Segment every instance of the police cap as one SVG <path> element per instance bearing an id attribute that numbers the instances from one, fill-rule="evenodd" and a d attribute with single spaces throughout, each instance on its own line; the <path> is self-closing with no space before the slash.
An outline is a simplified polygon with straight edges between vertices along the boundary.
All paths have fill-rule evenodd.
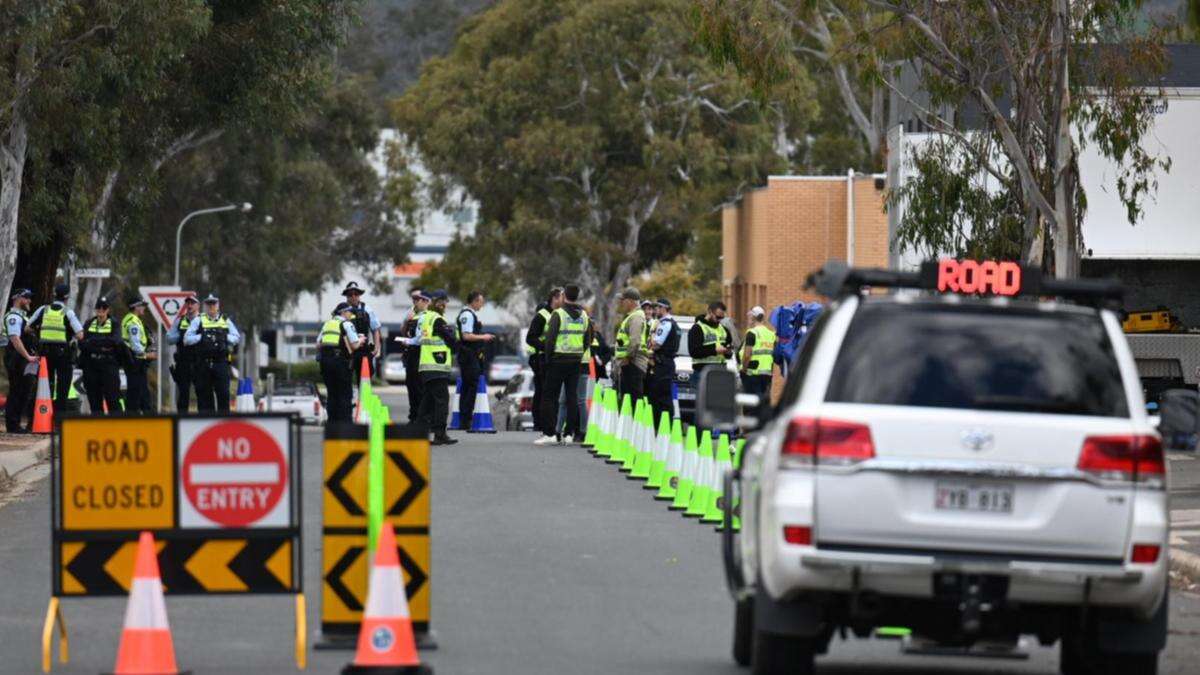
<path id="1" fill-rule="evenodd" d="M 365 292 L 355 281 L 350 281 L 342 292 L 342 296 L 347 296 L 353 294 L 357 294 L 361 295 L 365 293 Z"/>
<path id="2" fill-rule="evenodd" d="M 204 299 L 204 304 L 213 304 L 221 302 L 219 298 L 215 293 L 210 292 Z"/>
<path id="3" fill-rule="evenodd" d="M 669 310 L 672 306 L 670 301 L 665 298 L 659 298 L 656 303 L 659 306 L 665 308 Z"/>
<path id="4" fill-rule="evenodd" d="M 199 301 L 195 295 L 188 295 L 184 301 L 186 305 L 194 304 L 198 304 Z"/>
<path id="5" fill-rule="evenodd" d="M 333 309 L 332 315 L 335 316 L 339 315 L 343 312 L 352 309 L 352 307 L 349 303 L 345 302 L 341 302 Z"/>
<path id="6" fill-rule="evenodd" d="M 431 301 L 444 300 L 448 300 L 448 295 L 447 291 L 442 289 L 437 289 L 428 294 Z"/>
<path id="7" fill-rule="evenodd" d="M 103 308 L 106 309 L 110 307 L 110 304 L 106 296 L 101 296 L 96 299 L 94 306 L 94 309 L 99 309 Z"/>
<path id="8" fill-rule="evenodd" d="M 14 290 L 11 297 L 12 299 L 21 298 L 32 298 L 33 296 L 32 291 L 27 288 L 19 288 Z"/>
<path id="9" fill-rule="evenodd" d="M 132 309 L 139 306 L 145 306 L 147 303 L 138 295 L 130 295 L 126 303 L 128 308 Z"/>

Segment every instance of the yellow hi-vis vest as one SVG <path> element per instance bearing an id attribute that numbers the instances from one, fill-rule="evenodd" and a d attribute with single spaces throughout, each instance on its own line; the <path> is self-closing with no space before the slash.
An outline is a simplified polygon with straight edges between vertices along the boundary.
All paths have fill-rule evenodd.
<path id="1" fill-rule="evenodd" d="M 342 338 L 344 319 L 334 317 L 323 323 L 319 339 L 319 344 L 321 348 L 328 349 L 335 349 L 341 347 L 340 352 L 347 355 L 350 353 L 345 349 Z"/>
<path id="2" fill-rule="evenodd" d="M 53 303 L 45 308 L 41 316 L 41 325 L 38 339 L 44 344 L 65 344 L 67 340 L 66 319 L 66 310 L 64 306 L 58 303 Z"/>
<path id="3" fill-rule="evenodd" d="M 537 314 L 543 318 L 543 325 L 542 334 L 536 339 L 540 344 L 544 346 L 545 340 L 545 333 L 551 314 L 549 310 L 543 308 L 538 310 Z M 544 351 L 544 348 L 533 347 L 527 344 L 526 346 L 526 350 L 529 355 L 535 355 Z"/>
<path id="4" fill-rule="evenodd" d="M 592 340 L 590 344 L 586 345 L 582 356 L 581 363 L 586 367 L 592 360 L 593 351 L 599 349 L 599 341 L 594 331 Z"/>
<path id="5" fill-rule="evenodd" d="M 143 357 L 149 342 L 147 332 L 144 325 L 138 316 L 132 313 L 128 313 L 123 319 L 121 325 L 121 336 L 126 345 L 133 349 L 133 345 L 131 340 L 130 327 L 135 321 L 140 329 L 140 342 L 142 349 Z"/>
<path id="6" fill-rule="evenodd" d="M 726 333 L 724 326 L 719 324 L 717 328 L 710 327 L 707 323 L 698 320 L 693 329 L 700 328 L 703 334 L 703 345 L 708 346 L 714 346 L 725 343 Z M 725 363 L 726 357 L 719 354 L 714 354 L 706 357 L 693 358 L 693 364 L 721 364 Z"/>
<path id="7" fill-rule="evenodd" d="M 583 355 L 585 349 L 584 340 L 589 321 L 587 314 L 581 310 L 580 318 L 572 318 L 568 312 L 560 308 L 553 312 L 559 316 L 560 324 L 555 343 L 555 355 L 564 354 L 568 355 L 577 354 Z"/>
<path id="8" fill-rule="evenodd" d="M 749 330 L 747 335 L 754 334 L 756 343 L 752 346 L 751 361 L 747 370 L 748 375 L 771 375 L 773 367 L 773 352 L 776 340 L 776 334 L 765 326 L 759 325 Z"/>
<path id="9" fill-rule="evenodd" d="M 643 316 L 643 333 L 640 347 L 644 350 L 648 336 L 648 325 L 644 320 L 645 318 L 644 313 L 640 308 L 628 314 L 622 321 L 620 325 L 616 336 L 615 359 L 626 359 L 629 355 L 629 345 L 631 341 L 628 324 L 635 315 Z"/>
<path id="10" fill-rule="evenodd" d="M 442 338 L 434 334 L 434 325 L 437 319 L 442 318 L 440 314 L 435 311 L 430 310 L 421 315 L 418 327 L 421 342 L 418 371 L 422 373 L 429 372 L 442 372 L 449 373 L 451 369 L 451 360 L 450 349 Z"/>

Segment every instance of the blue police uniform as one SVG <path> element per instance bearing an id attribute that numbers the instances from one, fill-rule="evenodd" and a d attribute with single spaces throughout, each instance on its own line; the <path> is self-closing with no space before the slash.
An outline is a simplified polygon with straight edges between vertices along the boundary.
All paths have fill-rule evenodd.
<path id="1" fill-rule="evenodd" d="M 241 342 L 241 336 L 234 322 L 221 312 L 212 318 L 205 310 L 191 323 L 183 339 L 185 345 L 197 347 L 196 384 L 198 398 L 197 409 L 203 412 L 229 412 L 231 372 L 229 359 L 231 352 Z M 205 298 L 205 304 L 219 303 L 219 298 L 211 294 Z"/>
<path id="2" fill-rule="evenodd" d="M 5 413 L 6 429 L 9 433 L 20 433 L 25 430 L 21 427 L 22 415 L 31 399 L 33 381 L 24 373 L 29 363 L 12 343 L 16 340 L 25 345 L 24 333 L 29 320 L 24 309 L 13 307 L 5 314 L 5 366 L 9 384 Z M 27 298 L 31 296 L 28 290 L 22 289 L 13 294 L 13 298 Z"/>

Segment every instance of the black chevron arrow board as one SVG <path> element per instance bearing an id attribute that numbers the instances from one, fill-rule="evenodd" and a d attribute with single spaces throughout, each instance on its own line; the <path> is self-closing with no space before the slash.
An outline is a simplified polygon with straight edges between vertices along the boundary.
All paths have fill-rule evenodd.
<path id="1" fill-rule="evenodd" d="M 286 531 L 275 534 L 258 533 L 242 538 L 213 538 L 206 533 L 203 538 L 192 537 L 174 538 L 170 535 L 157 542 L 159 566 L 165 593 L 177 595 L 213 594 L 278 594 L 298 592 L 297 553 L 293 545 L 293 535 Z M 126 595 L 129 591 L 138 541 L 131 537 L 125 540 L 60 541 L 60 566 L 55 577 L 55 595 L 72 596 Z"/>
<path id="2" fill-rule="evenodd" d="M 322 591 L 321 614 L 322 633 L 328 638 L 357 635 L 367 591 L 367 573 L 370 556 L 366 549 L 368 453 L 367 427 L 360 425 L 331 424 L 327 426 L 324 447 L 322 547 Z M 404 575 L 412 620 L 419 633 L 429 629 L 431 584 L 430 557 L 430 452 L 428 440 L 408 427 L 389 426 L 385 435 L 384 494 L 385 517 L 396 529 L 399 556 Z"/>

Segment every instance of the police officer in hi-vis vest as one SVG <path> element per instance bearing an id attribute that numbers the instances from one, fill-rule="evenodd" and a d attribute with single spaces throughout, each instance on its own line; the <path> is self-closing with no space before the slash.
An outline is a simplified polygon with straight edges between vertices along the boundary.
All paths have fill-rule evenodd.
<path id="1" fill-rule="evenodd" d="M 119 368 L 123 353 L 126 348 L 121 338 L 120 328 L 110 314 L 110 302 L 102 295 L 94 302 L 95 315 L 83 325 L 83 338 L 80 342 L 81 355 L 80 360 L 84 386 L 92 415 L 110 414 L 114 415 L 122 412 L 119 400 L 120 393 Z"/>
<path id="2" fill-rule="evenodd" d="M 149 363 L 157 359 L 156 346 L 152 344 L 143 321 L 147 306 L 146 302 L 138 296 L 131 296 L 127 304 L 129 311 L 121 320 L 121 337 L 128 350 L 125 368 L 126 378 L 126 394 L 125 409 L 127 413 L 138 414 L 153 411 L 148 384 Z"/>
<path id="3" fill-rule="evenodd" d="M 699 378 L 704 369 L 716 365 L 724 365 L 730 354 L 730 339 L 722 322 L 727 310 L 725 304 L 719 301 L 715 301 L 709 304 L 705 314 L 696 318 L 696 322 L 688 335 L 688 351 L 693 363 L 693 379 L 699 384 Z"/>
<path id="4" fill-rule="evenodd" d="M 623 315 L 616 334 L 615 345 L 614 366 L 618 395 L 621 401 L 627 394 L 633 403 L 644 396 L 645 377 L 649 367 L 649 350 L 647 346 L 649 335 L 647 318 L 640 307 L 641 301 L 640 292 L 635 288 L 629 287 L 622 291 L 618 300 L 618 309 Z"/>
<path id="5" fill-rule="evenodd" d="M 318 340 L 318 361 L 322 377 L 326 387 L 328 413 L 330 422 L 353 422 L 353 375 L 351 367 L 351 357 L 365 342 L 365 337 L 358 334 L 353 322 L 354 310 L 348 303 L 342 302 L 333 310 L 331 318 L 323 323 Z"/>
<path id="6" fill-rule="evenodd" d="M 443 318 L 449 296 L 443 289 L 430 293 L 431 302 L 429 309 L 422 314 L 418 325 L 420 344 L 419 373 L 422 383 L 422 397 L 418 416 L 433 434 L 432 445 L 447 445 L 457 443 L 456 439 L 449 437 L 446 432 L 449 410 L 449 399 L 450 373 L 452 365 L 452 354 L 457 344 L 454 328 Z"/>
<path id="7" fill-rule="evenodd" d="M 477 314 L 485 304 L 484 294 L 480 291 L 474 290 L 467 295 L 467 303 L 460 311 L 456 321 L 459 343 L 458 360 L 462 383 L 459 404 L 461 428 L 470 432 L 478 386 L 480 376 L 485 373 L 487 361 L 486 345 L 494 340 L 495 336 L 484 331 L 484 327 Z"/>
<path id="8" fill-rule="evenodd" d="M 30 378 L 25 377 L 25 370 L 39 360 L 26 343 L 27 314 L 31 303 L 32 295 L 30 289 L 16 289 L 11 296 L 12 304 L 5 317 L 5 341 L 4 360 L 9 387 L 5 411 L 6 431 L 10 433 L 28 433 L 28 429 L 22 427 L 22 417 L 27 404 L 33 394 Z"/>
<path id="9" fill-rule="evenodd" d="M 360 381 L 362 362 L 367 361 L 370 374 L 373 378 L 376 371 L 376 360 L 380 355 L 382 347 L 381 332 L 381 324 L 374 311 L 361 301 L 364 291 L 356 282 L 350 281 L 342 293 L 352 312 L 351 320 L 357 333 L 366 340 L 353 354 L 351 368 L 355 385 Z"/>
<path id="10" fill-rule="evenodd" d="M 744 392 L 760 396 L 760 405 L 769 404 L 774 362 L 774 350 L 777 336 L 765 322 L 765 310 L 760 306 L 754 306 L 748 314 L 750 324 L 743 342 L 740 373 Z"/>
<path id="11" fill-rule="evenodd" d="M 593 326 L 588 315 L 578 303 L 580 292 L 578 285 L 565 285 L 563 296 L 564 303 L 552 312 L 545 331 L 545 372 L 541 403 L 542 408 L 534 413 L 541 415 L 542 437 L 532 442 L 536 445 L 545 445 L 553 443 L 572 443 L 581 441 L 578 380 L 583 356 L 592 341 Z M 556 435 L 557 428 L 560 392 L 564 398 L 565 408 L 565 425 L 561 437 Z"/>
<path id="12" fill-rule="evenodd" d="M 542 429 L 540 410 L 542 405 L 545 371 L 545 328 L 552 312 L 563 304 L 562 288 L 553 288 L 550 292 L 546 303 L 539 305 L 532 319 L 525 338 L 529 364 L 533 372 L 533 397 L 532 402 L 534 431 L 541 431 L 545 434 L 554 435 L 555 429 Z"/>
<path id="13" fill-rule="evenodd" d="M 429 308 L 430 298 L 422 289 L 414 288 L 409 292 L 413 305 L 405 320 L 400 341 L 404 345 L 403 360 L 405 371 L 405 382 L 409 403 L 408 419 L 410 424 L 419 422 L 419 411 L 422 394 L 421 379 L 419 375 L 420 345 L 419 323 L 421 317 Z"/>
<path id="14" fill-rule="evenodd" d="M 54 301 L 37 309 L 29 318 L 29 324 L 38 338 L 40 356 L 46 356 L 49 382 L 53 398 L 53 409 L 57 413 L 64 409 L 68 395 L 73 372 L 71 341 L 82 339 L 82 325 L 73 310 L 66 306 L 69 294 L 69 285 L 59 284 L 54 287 Z"/>
<path id="15" fill-rule="evenodd" d="M 203 301 L 204 310 L 198 319 L 191 323 L 184 338 L 184 345 L 197 346 L 195 375 L 198 399 L 197 407 L 200 412 L 228 412 L 230 408 L 230 353 L 241 342 L 241 336 L 233 321 L 220 312 L 220 299 L 211 292 Z"/>
<path id="16" fill-rule="evenodd" d="M 194 388 L 196 356 L 197 347 L 183 344 L 183 338 L 192 323 L 199 315 L 199 300 L 194 296 L 188 296 L 184 302 L 184 306 L 177 316 L 166 337 L 168 343 L 175 346 L 174 363 L 171 370 L 176 386 L 175 408 L 179 412 L 188 412 L 191 400 L 191 393 Z"/>

